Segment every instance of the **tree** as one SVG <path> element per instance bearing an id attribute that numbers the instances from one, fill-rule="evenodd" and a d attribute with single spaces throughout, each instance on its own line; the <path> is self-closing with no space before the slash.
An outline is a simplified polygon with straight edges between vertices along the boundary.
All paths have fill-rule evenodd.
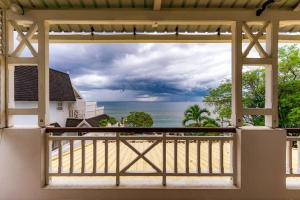
<path id="1" fill-rule="evenodd" d="M 279 127 L 295 127 L 299 126 L 299 119 L 298 115 L 300 108 L 299 99 L 300 101 L 300 50 L 295 44 L 290 46 L 285 46 L 279 49 L 279 89 Z M 243 72 L 242 80 L 243 78 L 243 106 L 247 108 L 263 108 L 265 104 L 265 69 L 258 69 L 251 71 Z M 217 88 L 210 89 L 208 95 L 204 98 L 204 102 L 214 107 L 214 111 L 218 116 L 219 119 L 224 122 L 229 122 L 231 114 L 231 80 L 226 80 L 221 82 Z M 244 116 L 244 120 L 246 124 L 259 125 L 264 125 L 264 117 L 262 116 L 252 115 L 254 116 Z"/>
<path id="2" fill-rule="evenodd" d="M 183 125 L 187 127 L 216 127 L 218 126 L 217 122 L 213 119 L 208 116 L 210 116 L 210 112 L 206 109 L 202 109 L 199 107 L 200 106 L 196 104 L 191 106 L 185 111 L 184 116 L 184 118 L 182 122 Z"/>
<path id="3" fill-rule="evenodd" d="M 100 120 L 99 122 L 99 126 L 102 127 L 107 127 L 109 125 L 115 125 L 118 121 L 113 117 L 108 117 L 108 118 Z"/>
<path id="4" fill-rule="evenodd" d="M 153 120 L 150 114 L 143 112 L 130 112 L 130 114 L 125 118 L 124 122 L 125 126 L 129 127 L 133 127 L 135 128 L 139 127 L 146 128 L 152 127 L 153 123 Z"/>

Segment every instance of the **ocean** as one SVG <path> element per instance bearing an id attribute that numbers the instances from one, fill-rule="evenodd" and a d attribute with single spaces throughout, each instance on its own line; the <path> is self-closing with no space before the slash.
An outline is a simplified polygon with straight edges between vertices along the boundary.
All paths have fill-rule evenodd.
<path id="1" fill-rule="evenodd" d="M 130 112 L 136 112 L 140 111 L 149 113 L 152 117 L 154 122 L 153 127 L 182 127 L 182 122 L 184 115 L 184 111 L 190 106 L 196 104 L 200 105 L 200 107 L 204 107 L 204 104 L 201 102 L 97 102 L 98 106 L 104 106 L 105 113 L 120 120 L 122 117 L 126 117 Z"/>

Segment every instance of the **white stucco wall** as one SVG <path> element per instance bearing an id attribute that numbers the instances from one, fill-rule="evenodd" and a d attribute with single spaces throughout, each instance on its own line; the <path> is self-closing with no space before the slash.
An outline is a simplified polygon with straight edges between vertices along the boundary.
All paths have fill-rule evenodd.
<path id="1" fill-rule="evenodd" d="M 88 101 L 84 104 L 86 105 L 85 114 L 85 118 L 89 118 L 94 117 L 98 115 L 104 114 L 104 107 L 99 107 L 97 106 L 97 102 L 90 102 Z"/>
<path id="2" fill-rule="evenodd" d="M 65 126 L 66 120 L 69 116 L 69 104 L 72 104 L 72 102 L 63 102 L 63 110 L 57 110 L 57 101 L 51 101 L 50 104 L 50 119 L 49 117 L 50 123 L 58 122 L 61 126 Z M 37 116 L 31 116 L 17 115 L 13 117 L 13 124 L 16 126 L 37 126 L 37 120 L 38 120 Z M 23 101 L 19 101 L 15 102 L 15 107 L 18 108 L 36 108 L 37 106 L 37 102 Z"/>
<path id="3" fill-rule="evenodd" d="M 285 180 L 285 158 L 286 132 L 282 130 L 256 130 L 246 129 L 238 130 L 237 139 L 238 186 L 230 188 L 217 188 L 211 187 L 187 189 L 189 186 L 177 188 L 160 186 L 153 188 L 146 189 L 139 186 L 102 187 L 98 188 L 76 187 L 44 187 L 45 179 L 44 172 L 45 168 L 44 163 L 45 159 L 44 144 L 45 135 L 43 129 L 21 129 L 11 128 L 1 130 L 0 135 L 0 200 L 65 200 L 69 199 L 80 200 L 117 200 L 121 199 L 128 200 L 152 199 L 163 200 L 168 200 L 170 199 L 179 200 L 183 199 L 196 200 L 206 199 L 215 200 L 280 200 L 299 199 L 300 194 L 300 190 L 292 190 L 286 189 Z"/>

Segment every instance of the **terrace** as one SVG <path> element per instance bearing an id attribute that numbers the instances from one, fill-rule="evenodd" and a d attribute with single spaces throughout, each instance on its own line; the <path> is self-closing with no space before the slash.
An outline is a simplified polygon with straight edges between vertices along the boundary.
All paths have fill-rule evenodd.
<path id="1" fill-rule="evenodd" d="M 1 0 L 0 103 L 0 199 L 120 199 L 172 199 L 298 199 L 300 194 L 300 156 L 300 137 L 287 137 L 287 132 L 300 133 L 299 129 L 278 129 L 278 42 L 299 42 L 300 16 L 300 3 L 295 0 L 278 0 L 274 1 L 254 0 L 250 1 L 238 0 L 210 1 L 194 0 L 177 1 L 173 0 L 119 1 L 67 1 L 63 0 L 45 1 Z M 49 43 L 126 43 L 232 43 L 232 127 L 219 129 L 211 128 L 157 128 L 149 129 L 107 128 L 82 128 L 70 129 L 49 127 Z M 38 108 L 14 108 L 14 69 L 15 65 L 36 65 L 38 69 Z M 266 68 L 265 108 L 244 108 L 242 102 L 242 74 L 243 66 L 262 66 Z M 38 115 L 38 127 L 14 127 L 12 118 L 16 115 Z M 265 115 L 265 127 L 243 127 L 243 119 L 245 115 Z M 53 136 L 59 132 L 86 132 L 92 134 L 85 136 Z M 196 132 L 217 133 L 217 136 L 195 136 L 191 134 Z M 254 58 L 247 56 L 252 49 L 256 49 L 260 57 Z M 32 57 L 22 57 L 22 52 L 27 47 L 31 53 Z M 18 34 L 19 44 L 14 44 L 14 32 Z M 243 50 L 243 42 L 249 45 Z M 267 2 L 271 3 L 264 11 Z M 102 135 L 108 131 L 111 135 Z"/>

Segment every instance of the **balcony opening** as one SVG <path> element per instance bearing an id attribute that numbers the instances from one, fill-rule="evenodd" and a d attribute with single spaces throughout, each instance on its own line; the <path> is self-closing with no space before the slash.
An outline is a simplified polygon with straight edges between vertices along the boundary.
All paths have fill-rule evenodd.
<path id="1" fill-rule="evenodd" d="M 234 129 L 226 130 L 230 125 L 230 118 L 228 113 L 222 120 L 217 119 L 218 114 L 212 101 L 214 97 L 210 94 L 214 88 L 231 81 L 231 61 L 230 56 L 231 44 L 139 44 L 72 44 L 66 45 L 54 44 L 50 45 L 50 66 L 56 71 L 62 71 L 70 77 L 76 100 L 76 106 L 69 106 L 71 112 L 74 116 L 67 118 L 65 127 L 73 127 L 73 131 L 59 132 L 51 131 L 48 139 L 49 163 L 49 184 L 54 186 L 71 185 L 86 185 L 90 186 L 105 185 L 113 186 L 117 185 L 174 186 L 208 186 L 233 187 L 235 166 L 234 155 Z M 81 132 L 75 128 L 94 128 L 112 128 L 111 131 L 100 131 L 92 132 L 87 129 Z M 121 132 L 113 128 L 148 128 L 152 129 Z M 90 113 L 81 114 L 80 107 L 83 103 Z M 104 108 L 102 114 L 95 113 L 98 107 Z M 184 132 L 183 127 L 195 128 L 195 130 Z M 232 89 L 228 88 L 224 93 L 229 97 Z M 197 118 L 190 118 L 198 112 L 202 115 Z M 210 128 L 226 128 L 221 130 L 210 131 Z"/>

